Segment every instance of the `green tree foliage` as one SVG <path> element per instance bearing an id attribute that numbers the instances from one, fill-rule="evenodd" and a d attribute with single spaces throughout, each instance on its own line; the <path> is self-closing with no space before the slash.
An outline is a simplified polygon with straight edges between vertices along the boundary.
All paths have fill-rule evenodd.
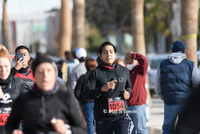
<path id="1" fill-rule="evenodd" d="M 86 48 L 88 52 L 93 52 L 98 53 L 99 46 L 100 46 L 103 41 L 104 43 L 104 40 L 100 34 L 97 28 L 93 27 L 90 29 L 89 35 L 86 37 Z"/>
<path id="2" fill-rule="evenodd" d="M 91 26 L 94 26 L 99 28 L 103 36 L 104 30 L 103 26 L 106 22 L 109 26 L 108 27 L 109 34 L 113 32 L 113 27 L 116 26 L 120 26 L 121 21 L 123 20 L 124 26 L 123 30 L 126 30 L 130 32 L 129 29 L 131 29 L 126 27 L 129 26 L 130 26 L 130 13 L 131 7 L 130 0 L 100 0 L 102 1 L 96 0 L 86 0 L 86 16 L 87 20 Z M 126 15 L 127 17 L 124 21 L 123 19 Z"/>
<path id="3" fill-rule="evenodd" d="M 200 34 L 198 30 L 197 41 L 197 50 L 200 50 Z M 199 8 L 198 21 L 198 28 L 200 25 L 200 0 L 199 1 Z M 200 65 L 200 63 L 197 64 Z M 200 61 L 199 60 L 199 62 L 200 62 Z"/>
<path id="4" fill-rule="evenodd" d="M 152 1 L 146 0 L 145 2 L 144 23 L 145 29 L 149 31 L 150 32 L 157 32 L 161 33 L 167 37 L 170 33 L 170 27 L 169 29 L 172 14 L 171 11 L 171 5 L 169 1 L 165 0 L 150 0 Z"/>

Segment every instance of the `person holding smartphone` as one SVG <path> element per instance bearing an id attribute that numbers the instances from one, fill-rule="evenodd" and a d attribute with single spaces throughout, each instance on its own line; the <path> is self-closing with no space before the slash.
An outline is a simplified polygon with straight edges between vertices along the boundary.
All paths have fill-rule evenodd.
<path id="1" fill-rule="evenodd" d="M 34 83 L 35 79 L 34 79 L 32 71 L 28 63 L 30 59 L 29 50 L 26 46 L 20 45 L 22 46 L 18 46 L 15 50 L 15 55 L 16 65 L 12 68 L 11 73 L 14 76 L 22 79 L 26 89 L 28 91 L 32 90 Z"/>
<path id="2" fill-rule="evenodd" d="M 128 69 L 119 65 L 115 62 L 115 58 L 117 54 L 116 51 L 117 51 L 115 47 L 112 43 L 108 42 L 104 42 L 99 48 L 99 56 L 102 60 L 100 64 L 93 70 L 91 72 L 88 77 L 83 93 L 83 99 L 88 100 L 94 99 L 94 114 L 96 129 L 96 134 L 113 134 L 113 130 L 115 134 L 131 134 L 133 127 L 133 123 L 128 115 L 126 111 L 127 107 L 127 103 L 126 100 L 129 99 L 131 91 L 131 86 Z"/>

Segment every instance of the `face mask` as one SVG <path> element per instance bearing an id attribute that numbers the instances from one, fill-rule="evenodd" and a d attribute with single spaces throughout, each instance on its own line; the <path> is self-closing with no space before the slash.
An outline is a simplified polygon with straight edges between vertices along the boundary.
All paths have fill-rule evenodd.
<path id="1" fill-rule="evenodd" d="M 126 65 L 127 69 L 131 71 L 136 65 L 134 64 L 128 64 Z"/>

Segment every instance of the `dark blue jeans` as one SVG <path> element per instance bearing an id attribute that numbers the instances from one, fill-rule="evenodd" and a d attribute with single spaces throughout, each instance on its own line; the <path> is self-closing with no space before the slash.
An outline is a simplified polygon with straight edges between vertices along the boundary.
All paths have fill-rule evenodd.
<path id="1" fill-rule="evenodd" d="M 183 109 L 185 105 L 186 104 L 174 105 L 166 105 L 165 103 L 164 108 L 164 122 L 162 128 L 163 130 L 163 134 L 172 134 L 174 130 L 176 119 L 177 117 Z"/>
<path id="2" fill-rule="evenodd" d="M 85 103 L 81 105 L 85 120 L 86 120 L 87 124 L 87 128 L 88 134 L 94 134 L 94 124 L 93 126 L 94 116 L 93 110 L 94 108 L 94 102 L 88 102 L 86 103 Z"/>

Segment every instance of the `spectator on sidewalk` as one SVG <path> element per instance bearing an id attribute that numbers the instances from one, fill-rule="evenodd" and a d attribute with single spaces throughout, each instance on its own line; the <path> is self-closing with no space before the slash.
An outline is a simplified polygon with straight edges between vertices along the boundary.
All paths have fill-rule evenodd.
<path id="1" fill-rule="evenodd" d="M 146 115 L 146 107 L 147 95 L 145 86 L 146 82 L 147 71 L 148 67 L 148 59 L 144 56 L 135 52 L 129 52 L 125 55 L 125 59 L 126 67 L 127 67 L 129 71 L 132 88 L 131 92 L 131 96 L 128 101 L 127 99 L 128 109 L 130 113 L 131 114 L 129 114 L 133 122 L 134 126 L 134 128 L 132 134 L 148 134 L 148 132 L 146 126 L 146 120 L 147 122 Z"/>
<path id="2" fill-rule="evenodd" d="M 192 61 L 186 59 L 185 49 L 185 45 L 180 41 L 175 41 L 171 46 L 171 50 L 172 54 L 165 60 L 161 62 L 157 70 L 155 87 L 157 95 L 163 100 L 164 100 L 164 122 L 162 127 L 163 133 L 164 134 L 172 134 L 174 130 L 176 118 L 181 112 L 183 110 L 189 99 L 193 93 L 195 88 L 199 85 L 200 81 L 200 78 L 199 71 L 196 66 Z"/>
<path id="3" fill-rule="evenodd" d="M 92 100 L 84 100 L 82 96 L 83 94 L 84 86 L 89 75 L 92 70 L 96 68 L 96 60 L 92 59 L 93 58 L 88 58 L 85 62 L 86 70 L 87 68 L 87 73 L 80 76 L 77 82 L 74 92 L 76 99 L 80 102 L 81 106 L 84 116 L 85 119 L 87 123 L 87 128 L 88 134 L 94 134 L 94 127 L 93 123 L 94 119 L 94 112 L 93 114 L 94 106 L 94 102 L 93 98 Z"/>

